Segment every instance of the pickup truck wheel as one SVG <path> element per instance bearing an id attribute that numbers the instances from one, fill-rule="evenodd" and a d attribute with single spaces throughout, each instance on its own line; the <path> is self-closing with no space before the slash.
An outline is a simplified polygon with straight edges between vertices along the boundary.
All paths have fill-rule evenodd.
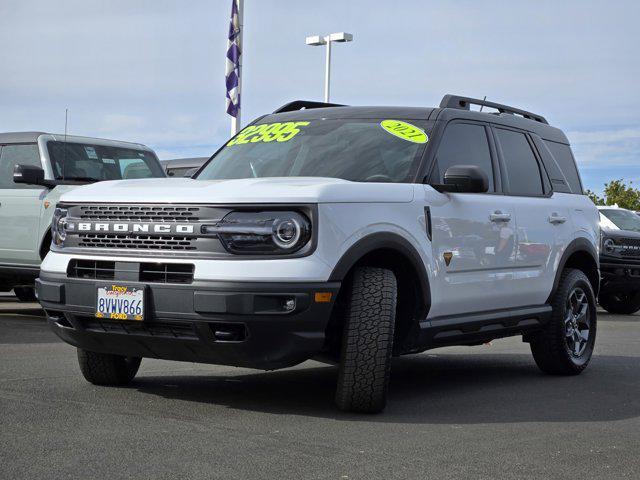
<path id="1" fill-rule="evenodd" d="M 130 357 L 92 352 L 81 349 L 77 349 L 78 360 L 82 374 L 86 380 L 95 385 L 111 386 L 126 385 L 134 378 L 139 368 L 142 359 L 138 357 Z"/>
<path id="2" fill-rule="evenodd" d="M 360 267 L 355 270 L 349 287 L 336 395 L 336 403 L 341 410 L 368 413 L 380 412 L 385 406 L 389 379 L 394 333 L 397 293 L 397 283 L 394 273 L 387 269 L 371 267 Z"/>
<path id="3" fill-rule="evenodd" d="M 15 296 L 22 302 L 33 302 L 37 301 L 35 293 L 35 287 L 15 287 L 14 292 Z"/>
<path id="4" fill-rule="evenodd" d="M 541 333 L 531 341 L 531 348 L 535 362 L 543 372 L 556 375 L 577 375 L 585 369 L 591 358 L 595 343 L 597 320 L 595 296 L 592 288 L 586 276 L 582 271 L 574 269 L 566 269 L 562 274 L 557 290 L 552 299 L 552 317 Z"/>
<path id="5" fill-rule="evenodd" d="M 630 315 L 640 310 L 640 291 L 633 291 L 635 292 L 619 293 L 608 292 L 608 293 L 600 293 L 598 300 L 600 306 L 610 313 L 615 314 L 619 314 Z"/>

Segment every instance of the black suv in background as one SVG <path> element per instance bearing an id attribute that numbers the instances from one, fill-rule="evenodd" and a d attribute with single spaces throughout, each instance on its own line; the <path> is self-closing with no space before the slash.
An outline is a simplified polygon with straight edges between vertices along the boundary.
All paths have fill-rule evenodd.
<path id="1" fill-rule="evenodd" d="M 640 217 L 632 211 L 614 206 L 599 207 L 602 241 L 600 257 L 601 273 L 602 277 L 599 300 L 600 306 L 612 314 L 632 314 L 640 310 Z"/>

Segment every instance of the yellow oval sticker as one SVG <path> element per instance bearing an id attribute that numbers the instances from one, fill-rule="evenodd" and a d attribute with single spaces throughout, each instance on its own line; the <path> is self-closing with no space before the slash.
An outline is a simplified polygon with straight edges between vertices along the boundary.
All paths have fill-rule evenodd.
<path id="1" fill-rule="evenodd" d="M 391 134 L 407 141 L 422 144 L 428 142 L 428 136 L 423 130 L 409 123 L 397 120 L 387 119 L 380 123 L 381 127 Z"/>

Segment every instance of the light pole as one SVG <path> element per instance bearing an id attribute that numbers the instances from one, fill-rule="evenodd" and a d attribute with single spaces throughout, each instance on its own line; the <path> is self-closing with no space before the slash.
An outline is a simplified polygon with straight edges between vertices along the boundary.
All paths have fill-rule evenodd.
<path id="1" fill-rule="evenodd" d="M 333 33 L 326 36 L 312 36 L 306 37 L 306 44 L 312 46 L 319 46 L 326 45 L 325 74 L 325 86 L 324 101 L 328 104 L 330 97 L 330 77 L 331 55 L 331 44 L 334 42 L 349 42 L 353 40 L 353 35 L 345 32 L 341 32 L 337 33 Z"/>

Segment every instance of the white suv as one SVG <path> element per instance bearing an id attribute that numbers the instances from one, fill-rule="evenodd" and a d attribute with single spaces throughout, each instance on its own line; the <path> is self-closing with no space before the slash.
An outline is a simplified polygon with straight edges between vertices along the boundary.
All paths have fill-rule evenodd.
<path id="1" fill-rule="evenodd" d="M 505 336 L 522 335 L 543 372 L 574 375 L 584 370 L 593 352 L 596 330 L 595 298 L 598 288 L 598 212 L 583 191 L 566 136 L 538 115 L 504 105 L 447 94 L 438 108 L 353 107 L 297 101 L 255 121 L 222 147 L 192 179 L 102 182 L 66 193 L 56 208 L 53 245 L 41 268 L 38 292 L 54 332 L 77 348 L 82 374 L 93 384 L 118 385 L 133 380 L 143 356 L 267 369 L 287 367 L 311 358 L 330 360 L 340 364 L 336 400 L 342 410 L 377 412 L 384 407 L 392 357 L 448 345 L 476 345 Z M 496 113 L 470 111 L 470 104 L 482 105 Z"/>
<path id="2" fill-rule="evenodd" d="M 154 151 L 142 144 L 95 138 L 52 134 L 41 132 L 10 132 L 0 134 L 0 291 L 13 290 L 20 301 L 35 301 L 34 282 L 39 273 L 40 263 L 48 252 L 51 242 L 51 225 L 55 206 L 62 194 L 80 186 L 104 180 L 152 178 L 166 177 Z"/>

